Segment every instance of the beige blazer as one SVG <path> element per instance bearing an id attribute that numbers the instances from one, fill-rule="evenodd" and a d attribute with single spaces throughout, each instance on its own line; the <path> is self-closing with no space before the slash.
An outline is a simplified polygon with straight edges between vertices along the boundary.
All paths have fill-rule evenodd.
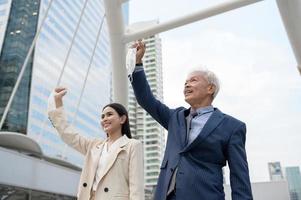
<path id="1" fill-rule="evenodd" d="M 143 160 L 143 148 L 142 143 L 137 140 L 127 138 L 126 136 L 122 136 L 119 147 L 108 160 L 105 168 L 102 173 L 98 188 L 93 199 L 98 200 L 144 200 L 144 183 Z M 104 144 L 106 140 L 96 139 L 88 139 L 80 135 L 73 127 L 68 124 L 66 116 L 62 107 L 59 108 L 48 112 L 49 118 L 53 125 L 55 127 L 63 141 L 84 155 L 85 155 L 85 159 L 80 178 L 78 192 L 77 196 L 79 200 L 87 200 L 91 198 L 91 191 L 99 160 Z"/>

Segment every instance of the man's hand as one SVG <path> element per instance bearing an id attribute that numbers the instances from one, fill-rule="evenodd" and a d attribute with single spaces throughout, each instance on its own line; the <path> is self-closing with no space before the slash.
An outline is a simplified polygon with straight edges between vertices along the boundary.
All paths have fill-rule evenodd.
<path id="1" fill-rule="evenodd" d="M 56 89 L 55 87 L 54 100 L 55 100 L 55 104 L 56 108 L 62 107 L 63 105 L 63 100 L 62 100 L 64 95 L 67 93 L 67 89 L 63 87 L 57 87 Z"/>
<path id="2" fill-rule="evenodd" d="M 142 63 L 142 59 L 144 55 L 145 51 L 145 43 L 140 40 L 137 41 L 139 42 L 137 42 L 132 46 L 137 49 L 136 56 L 136 64 L 140 64 Z"/>

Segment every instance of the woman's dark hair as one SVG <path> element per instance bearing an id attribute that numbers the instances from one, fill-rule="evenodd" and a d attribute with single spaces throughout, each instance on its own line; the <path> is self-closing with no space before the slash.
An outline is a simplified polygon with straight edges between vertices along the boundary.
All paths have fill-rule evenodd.
<path id="1" fill-rule="evenodd" d="M 103 107 L 103 111 L 106 107 L 110 107 L 112 108 L 117 112 L 120 117 L 124 115 L 126 116 L 126 120 L 125 121 L 122 125 L 122 131 L 121 129 L 122 135 L 126 135 L 128 138 L 132 138 L 130 129 L 128 113 L 124 106 L 118 103 L 111 103 Z"/>

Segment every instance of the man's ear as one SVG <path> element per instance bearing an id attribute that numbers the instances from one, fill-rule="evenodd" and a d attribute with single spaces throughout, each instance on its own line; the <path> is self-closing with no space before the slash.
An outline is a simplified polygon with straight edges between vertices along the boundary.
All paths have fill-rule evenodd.
<path id="1" fill-rule="evenodd" d="M 208 87 L 208 92 L 212 95 L 213 95 L 216 89 L 216 86 L 212 84 L 211 83 Z"/>

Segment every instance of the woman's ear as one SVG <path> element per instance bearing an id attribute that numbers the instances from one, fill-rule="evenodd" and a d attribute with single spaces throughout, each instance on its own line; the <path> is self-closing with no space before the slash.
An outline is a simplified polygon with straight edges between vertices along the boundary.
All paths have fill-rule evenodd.
<path id="1" fill-rule="evenodd" d="M 120 119 L 120 123 L 123 124 L 124 124 L 127 118 L 126 115 L 122 115 Z"/>

